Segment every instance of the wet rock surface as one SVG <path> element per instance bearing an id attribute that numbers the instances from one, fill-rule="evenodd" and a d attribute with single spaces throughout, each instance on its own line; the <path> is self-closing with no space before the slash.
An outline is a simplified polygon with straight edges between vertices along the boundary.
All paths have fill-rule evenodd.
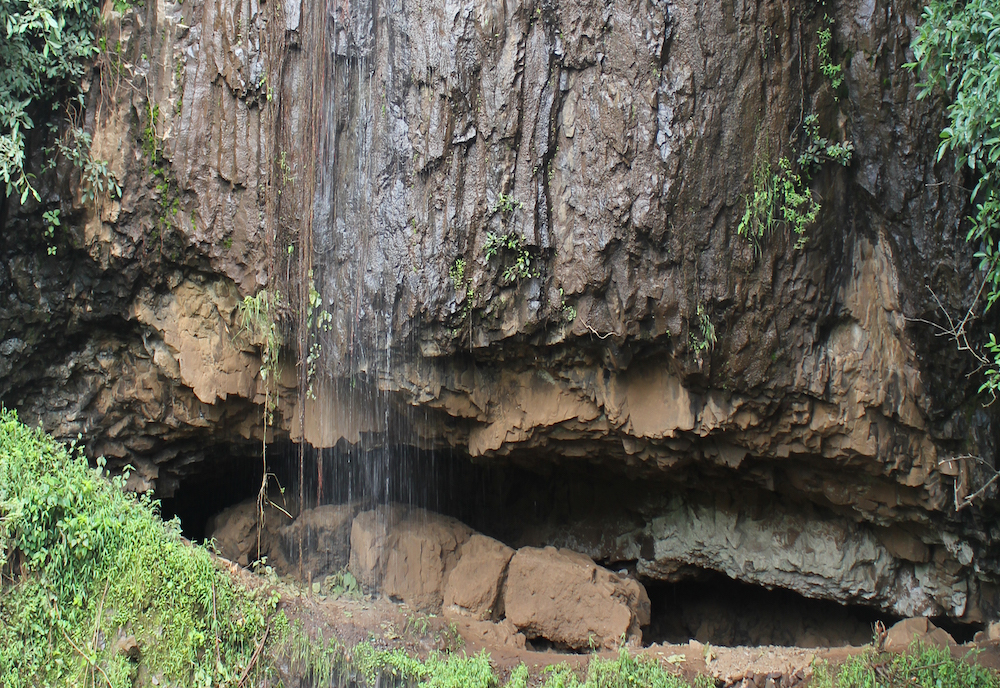
<path id="1" fill-rule="evenodd" d="M 936 300 L 962 313 L 977 282 L 973 249 L 964 243 L 964 180 L 934 158 L 943 103 L 915 100 L 918 77 L 902 68 L 921 6 L 911 2 L 840 3 L 828 8 L 846 85 L 836 95 L 819 69 L 816 42 L 825 18 L 813 5 L 633 2 L 353 4 L 244 4 L 215 0 L 103 11 L 125 70 L 98 59 L 83 126 L 94 135 L 92 153 L 123 181 L 123 196 L 85 204 L 67 163 L 41 178 L 43 202 L 0 206 L 0 399 L 63 439 L 83 435 L 91 453 L 136 468 L 132 485 L 168 496 L 223 446 L 255 456 L 262 439 L 291 438 L 327 448 L 392 443 L 451 450 L 480 461 L 533 466 L 551 483 L 589 463 L 678 488 L 633 506 L 612 498 L 604 519 L 574 517 L 560 533 L 516 544 L 565 546 L 603 562 L 630 562 L 648 577 L 670 580 L 694 566 L 827 599 L 868 602 L 902 614 L 941 614 L 974 621 L 997 618 L 995 492 L 974 508 L 955 513 L 955 497 L 976 492 L 995 466 L 995 408 L 980 409 L 972 364 L 924 321 L 943 321 Z M 781 230 L 755 246 L 736 232 L 756 160 L 794 154 L 808 114 L 816 114 L 824 136 L 856 144 L 851 166 L 821 168 L 811 186 L 824 207 L 803 251 Z M 280 387 L 273 429 L 264 430 L 260 342 L 241 335 L 238 302 L 262 287 L 285 295 Z M 351 520 L 351 569 L 372 586 L 431 547 L 445 581 L 461 538 L 408 539 L 395 556 L 381 540 L 390 525 Z M 55 257 L 47 254 L 40 217 L 59 208 L 64 219 Z M 307 333 L 303 309 L 312 288 L 329 321 Z M 510 234 L 517 248 L 488 254 L 489 237 Z M 435 591 L 400 589 L 423 604 L 443 604 Z M 309 396 L 295 374 L 305 369 L 317 345 Z M 344 528 L 329 536 L 331 550 L 344 544 Z M 32 142 L 37 168 L 45 141 Z"/>

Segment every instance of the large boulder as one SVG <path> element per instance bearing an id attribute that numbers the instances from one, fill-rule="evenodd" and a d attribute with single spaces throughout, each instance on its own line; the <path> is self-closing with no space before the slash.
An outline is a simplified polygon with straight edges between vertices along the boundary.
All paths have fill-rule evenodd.
<path id="1" fill-rule="evenodd" d="M 650 619 L 650 603 L 644 587 L 637 581 L 620 576 L 598 565 L 585 555 L 563 549 L 526 547 L 519 550 L 510 560 L 504 596 L 506 618 L 529 638 L 544 638 L 559 645 L 578 650 L 587 649 L 615 648 L 624 640 L 628 642 L 641 642 L 640 626 L 648 624 Z"/>
<path id="2" fill-rule="evenodd" d="M 305 510 L 293 521 L 278 529 L 275 540 L 279 547 L 272 548 L 272 565 L 283 574 L 298 575 L 300 569 L 303 576 L 317 580 L 343 569 L 348 565 L 353 518 L 360 508 L 357 503 L 327 505 Z M 302 555 L 301 567 L 299 563 L 300 544 Z"/>
<path id="3" fill-rule="evenodd" d="M 508 564 L 514 553 L 513 549 L 494 539 L 477 533 L 473 535 L 461 548 L 459 561 L 449 577 L 444 592 L 444 613 L 449 616 L 468 617 L 477 621 L 494 620 L 503 616 L 503 599 L 500 593 L 506 576 Z"/>
<path id="4" fill-rule="evenodd" d="M 896 651 L 902 651 L 909 647 L 913 642 L 945 648 L 956 646 L 956 642 L 949 633 L 938 627 L 925 617 L 912 617 L 899 621 L 888 630 L 885 643 L 887 648 Z"/>
<path id="5" fill-rule="evenodd" d="M 403 510 L 395 505 L 383 506 L 357 514 L 352 523 L 350 537 L 349 570 L 365 589 L 374 590 L 381 586 L 387 553 L 386 548 L 389 530 L 400 518 Z"/>
<path id="6" fill-rule="evenodd" d="M 414 510 L 389 530 L 382 591 L 387 597 L 399 599 L 417 610 L 428 612 L 440 612 L 448 576 L 459 561 L 459 549 L 473 534 L 469 527 L 454 519 L 423 510 Z"/>
<path id="7" fill-rule="evenodd" d="M 271 563 L 278 540 L 277 532 L 283 524 L 288 522 L 288 517 L 272 506 L 265 506 L 263 525 L 260 531 L 258 544 L 258 521 L 260 514 L 256 500 L 250 499 L 232 506 L 209 518 L 205 530 L 207 540 L 213 541 L 216 550 L 220 555 L 245 567 L 265 556 Z"/>

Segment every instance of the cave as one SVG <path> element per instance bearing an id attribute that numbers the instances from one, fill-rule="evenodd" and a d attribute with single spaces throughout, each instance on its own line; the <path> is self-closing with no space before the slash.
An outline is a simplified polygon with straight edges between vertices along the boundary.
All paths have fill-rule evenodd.
<path id="1" fill-rule="evenodd" d="M 608 538 L 621 537 L 622 523 L 636 527 L 650 515 L 642 512 L 663 497 L 711 502 L 710 481 L 689 473 L 689 485 L 628 477 L 623 471 L 591 463 L 572 465 L 528 461 L 478 462 L 456 452 L 423 450 L 404 444 L 359 451 L 346 445 L 322 450 L 283 441 L 268 448 L 272 500 L 279 500 L 292 516 L 297 515 L 299 465 L 305 478 L 302 493 L 307 510 L 323 505 L 361 504 L 363 508 L 390 503 L 405 504 L 451 517 L 514 548 L 556 546 L 583 551 L 598 564 L 642 583 L 650 599 L 650 623 L 643 630 L 643 644 L 701 642 L 718 646 L 767 645 L 808 647 L 859 646 L 870 641 L 876 621 L 889 626 L 903 618 L 884 607 L 852 601 L 807 597 L 799 591 L 737 579 L 722 572 L 681 561 L 667 576 L 640 565 L 652 555 L 648 534 L 633 535 L 637 558 L 623 558 L 606 547 Z M 184 534 L 195 541 L 212 535 L 205 530 L 212 517 L 235 504 L 256 498 L 262 478 L 260 457 L 223 453 L 225 460 L 199 464 L 204 470 L 191 472 L 177 482 L 172 496 L 161 501 L 164 518 L 179 517 Z M 984 624 L 938 616 L 933 621 L 961 642 L 969 640 Z M 759 505 L 778 498 L 732 476 L 733 484 L 714 484 L 719 492 L 738 490 Z M 536 649 L 569 649 L 539 637 L 530 643 Z M 802 505 L 804 517 L 816 517 L 815 505 Z"/>

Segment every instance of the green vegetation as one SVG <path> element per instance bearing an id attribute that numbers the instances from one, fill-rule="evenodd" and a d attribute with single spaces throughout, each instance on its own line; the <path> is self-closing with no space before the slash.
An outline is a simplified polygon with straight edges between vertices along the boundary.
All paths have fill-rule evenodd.
<path id="1" fill-rule="evenodd" d="M 505 214 L 512 212 L 516 208 L 522 208 L 522 202 L 515 200 L 513 196 L 505 194 L 501 192 L 498 196 L 497 201 L 492 208 L 490 212 L 499 212 Z"/>
<path id="2" fill-rule="evenodd" d="M 849 141 L 835 143 L 820 135 L 819 123 L 817 115 L 811 114 L 804 118 L 803 125 L 806 134 L 802 151 L 797 160 L 799 166 L 803 173 L 811 176 L 824 162 L 833 162 L 845 167 L 849 165 L 854 151 L 853 143 Z"/>
<path id="3" fill-rule="evenodd" d="M 703 353 L 713 350 L 717 341 L 715 326 L 711 321 L 710 317 L 702 305 L 698 305 L 696 315 L 697 319 L 696 324 L 696 328 L 692 328 L 690 335 L 690 342 L 691 348 L 696 355 L 700 358 Z"/>
<path id="4" fill-rule="evenodd" d="M 833 20 L 827 15 L 823 18 L 826 25 L 817 31 L 817 35 L 819 40 L 817 49 L 818 53 L 821 72 L 830 80 L 835 100 L 838 99 L 837 91 L 843 83 L 842 66 L 833 62 L 831 52 Z"/>
<path id="5" fill-rule="evenodd" d="M 95 39 L 91 29 L 97 16 L 97 4 L 81 0 L 3 0 L 0 7 L 0 51 L 0 174 L 6 187 L 6 195 L 18 194 L 23 204 L 30 195 L 39 198 L 24 167 L 25 157 L 25 133 L 36 126 L 32 116 L 44 116 L 46 107 L 56 110 L 64 97 L 80 97 L 79 90 L 88 62 L 96 54 Z"/>
<path id="6" fill-rule="evenodd" d="M 794 232 L 797 236 L 795 248 L 800 250 L 806 243 L 806 229 L 816 221 L 821 206 L 813 197 L 805 181 L 792 170 L 791 164 L 786 157 L 780 157 L 777 171 L 773 171 L 765 152 L 756 159 L 752 171 L 752 189 L 745 199 L 745 210 L 737 229 L 738 234 L 749 239 L 758 252 L 762 243 L 779 225 L 783 225 Z"/>
<path id="7" fill-rule="evenodd" d="M 802 249 L 807 241 L 806 231 L 817 220 L 821 206 L 813 197 L 809 187 L 812 176 L 823 163 L 832 162 L 845 167 L 850 164 L 854 149 L 852 141 L 832 142 L 820 134 L 818 117 L 813 113 L 803 119 L 803 135 L 800 140 L 801 152 L 796 161 L 799 171 L 795 171 L 789 159 L 783 155 L 778 161 L 778 170 L 773 170 L 769 156 L 769 147 L 765 145 L 758 153 L 751 171 L 751 192 L 745 196 L 745 210 L 737 228 L 738 234 L 750 240 L 759 253 L 763 241 L 779 226 L 784 226 L 796 235 L 795 249 Z"/>
<path id="8" fill-rule="evenodd" d="M 114 198 L 121 198 L 122 190 L 118 179 L 109 171 L 107 162 L 95 160 L 89 154 L 92 142 L 91 136 L 76 126 L 70 126 L 62 136 L 56 139 L 54 146 L 55 150 L 72 163 L 81 173 L 82 201 L 88 204 L 107 191 Z M 51 156 L 43 169 L 52 169 L 55 164 L 55 156 Z"/>
<path id="9" fill-rule="evenodd" d="M 142 130 L 141 143 L 142 150 L 150 166 L 154 167 L 160 162 L 161 146 L 160 140 L 157 134 L 157 121 L 160 116 L 159 106 L 148 102 L 146 107 L 145 116 L 145 123 Z"/>
<path id="10" fill-rule="evenodd" d="M 460 257 L 457 258 L 449 269 L 449 277 L 456 291 L 461 291 L 464 284 L 465 278 L 466 263 L 464 259 Z"/>
<path id="11" fill-rule="evenodd" d="M 500 234 L 488 232 L 484 246 L 484 253 L 488 261 L 499 256 L 506 264 L 500 280 L 504 283 L 515 283 L 525 278 L 532 276 L 531 265 L 531 256 L 528 250 L 524 245 L 522 237 L 515 232 Z"/>
<path id="12" fill-rule="evenodd" d="M 687 688 L 689 684 L 681 678 L 663 668 L 659 662 L 646 657 L 630 655 L 624 648 L 616 659 L 604 659 L 595 655 L 591 658 L 585 678 L 581 680 L 571 668 L 564 664 L 549 666 L 544 671 L 545 678 L 541 688 Z"/>
<path id="13" fill-rule="evenodd" d="M 938 161 L 950 151 L 955 152 L 957 168 L 968 168 L 974 185 L 971 197 L 974 208 L 967 239 L 979 246 L 980 269 L 984 274 L 985 310 L 989 310 L 1000 296 L 1000 251 L 996 245 L 1000 229 L 1000 68 L 996 57 L 1000 54 L 1000 2 L 996 0 L 933 0 L 927 8 L 912 47 L 917 60 L 908 67 L 919 68 L 926 78 L 918 97 L 923 98 L 938 89 L 946 91 L 953 99 L 947 110 L 948 124 L 941 133 Z M 986 378 L 979 391 L 987 391 L 994 399 L 1000 387 L 1000 346 L 992 333 L 982 354 L 967 345 L 964 331 L 952 331 L 960 346 L 972 351 L 984 367 Z M 970 315 L 979 307 L 974 303 Z"/>
<path id="14" fill-rule="evenodd" d="M 92 469 L 79 449 L 58 444 L 39 430 L 23 426 L 12 411 L 0 410 L 0 573 L 0 685 L 84 685 L 133 686 L 139 660 L 161 684 L 234 686 L 259 671 L 255 659 L 270 633 L 282 634 L 283 617 L 274 614 L 278 595 L 262 588 L 253 592 L 238 585 L 212 561 L 207 551 L 182 542 L 177 521 L 165 523 L 158 516 L 156 502 L 124 492 L 125 476 L 108 480 L 102 468 Z M 119 651 L 119 638 L 134 636 L 137 655 Z"/>
<path id="15" fill-rule="evenodd" d="M 905 652 L 899 654 L 880 651 L 871 646 L 862 654 L 849 658 L 834 675 L 827 662 L 818 662 L 813 665 L 814 675 L 810 685 L 815 688 L 1000 688 L 1000 676 L 994 671 L 953 657 L 948 649 L 914 644 Z"/>
<path id="16" fill-rule="evenodd" d="M 379 651 L 366 642 L 356 646 L 351 653 L 352 669 L 371 686 L 380 675 L 416 682 L 422 688 L 526 688 L 529 684 L 529 672 L 523 664 L 514 669 L 505 683 L 501 682 L 491 665 L 489 656 L 484 650 L 475 655 L 432 653 L 423 663 L 400 650 Z M 543 669 L 541 688 L 688 688 L 688 683 L 662 667 L 659 662 L 646 657 L 630 655 L 624 648 L 617 658 L 609 659 L 593 656 L 582 679 L 566 664 L 553 665 Z"/>

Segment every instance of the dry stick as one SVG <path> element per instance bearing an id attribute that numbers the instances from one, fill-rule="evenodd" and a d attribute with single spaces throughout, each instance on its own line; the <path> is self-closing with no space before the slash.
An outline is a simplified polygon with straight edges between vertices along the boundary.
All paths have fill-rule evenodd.
<path id="1" fill-rule="evenodd" d="M 248 677 L 262 650 L 269 634 L 269 627 L 267 627 L 263 636 L 242 675 L 238 683 L 238 688 L 242 687 Z"/>
<path id="2" fill-rule="evenodd" d="M 91 666 L 97 669 L 102 675 L 108 684 L 109 688 L 113 688 L 113 685 L 108 676 L 95 660 L 91 660 L 71 639 L 64 629 L 60 629 L 66 639 L 73 648 Z"/>
<path id="3" fill-rule="evenodd" d="M 214 580 L 212 586 L 212 591 L 213 595 L 212 602 L 213 626 L 213 634 L 215 642 L 216 667 L 217 669 L 221 662 L 220 649 L 220 643 L 218 635 L 218 626 L 216 610 L 216 590 Z"/>
<path id="4" fill-rule="evenodd" d="M 964 454 L 939 461 L 938 466 L 966 460 L 973 460 L 994 471 L 994 475 L 978 489 L 974 492 L 961 498 L 958 493 L 959 490 L 958 479 L 956 476 L 954 487 L 954 499 L 956 512 L 961 510 L 974 503 L 975 500 L 983 496 L 989 487 L 1000 478 L 1000 471 L 997 471 L 995 467 L 978 455 Z"/>
<path id="5" fill-rule="evenodd" d="M 110 579 L 108 579 L 98 607 L 97 613 L 95 617 L 95 624 L 92 638 L 92 642 L 95 652 L 96 652 L 100 624 L 103 614 L 103 607 L 110 584 Z M 91 669 L 91 677 L 94 684 L 96 685 L 96 679 L 93 675 L 93 669 Z"/>
<path id="6" fill-rule="evenodd" d="M 600 339 L 604 340 L 611 336 L 615 335 L 616 333 L 612 331 L 602 335 L 593 328 L 590 324 L 583 320 L 583 323 L 592 334 L 596 335 Z"/>

